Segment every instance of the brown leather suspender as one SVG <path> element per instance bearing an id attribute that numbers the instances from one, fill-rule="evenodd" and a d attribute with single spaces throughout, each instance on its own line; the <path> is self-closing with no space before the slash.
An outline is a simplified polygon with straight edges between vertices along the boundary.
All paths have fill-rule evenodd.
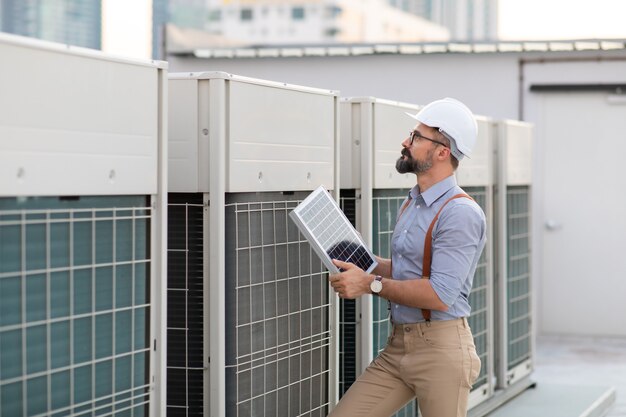
<path id="1" fill-rule="evenodd" d="M 430 279 L 432 256 L 432 232 L 440 214 L 445 206 L 451 201 L 458 198 L 468 198 L 474 200 L 469 195 L 461 193 L 453 196 L 446 201 L 441 207 L 433 219 L 426 233 L 424 244 L 423 267 L 422 279 Z M 424 318 L 427 322 L 431 320 L 431 310 L 427 309 L 421 309 Z"/>

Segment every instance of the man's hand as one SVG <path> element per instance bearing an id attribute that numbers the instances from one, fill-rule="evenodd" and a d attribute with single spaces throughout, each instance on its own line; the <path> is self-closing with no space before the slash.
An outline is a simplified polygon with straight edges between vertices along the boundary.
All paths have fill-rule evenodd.
<path id="1" fill-rule="evenodd" d="M 370 293 L 370 284 L 373 279 L 373 276 L 367 273 L 352 263 L 348 263 L 333 259 L 333 263 L 339 268 L 343 270 L 343 272 L 329 276 L 329 281 L 332 287 L 338 294 L 340 298 L 352 299 L 360 297 L 361 295 Z"/>

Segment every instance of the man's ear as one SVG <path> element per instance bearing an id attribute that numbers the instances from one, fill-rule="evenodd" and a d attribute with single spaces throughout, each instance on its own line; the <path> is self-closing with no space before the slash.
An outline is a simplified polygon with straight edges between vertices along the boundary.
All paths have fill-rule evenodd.
<path id="1" fill-rule="evenodd" d="M 442 160 L 446 158 L 449 155 L 451 155 L 450 149 L 446 147 L 441 146 L 439 150 L 438 155 Z"/>

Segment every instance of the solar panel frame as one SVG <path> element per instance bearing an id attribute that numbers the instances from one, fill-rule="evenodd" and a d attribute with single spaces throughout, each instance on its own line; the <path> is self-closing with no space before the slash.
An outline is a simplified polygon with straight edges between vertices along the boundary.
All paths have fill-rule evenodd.
<path id="1" fill-rule="evenodd" d="M 376 259 L 359 234 L 341 210 L 337 203 L 330 195 L 323 186 L 320 186 L 302 201 L 289 215 L 298 228 L 309 242 L 328 270 L 332 273 L 342 272 L 332 262 L 333 258 L 351 262 L 358 266 L 366 272 L 371 272 L 377 265 Z M 335 256 L 331 258 L 330 253 L 338 250 L 352 252 L 346 257 Z"/>

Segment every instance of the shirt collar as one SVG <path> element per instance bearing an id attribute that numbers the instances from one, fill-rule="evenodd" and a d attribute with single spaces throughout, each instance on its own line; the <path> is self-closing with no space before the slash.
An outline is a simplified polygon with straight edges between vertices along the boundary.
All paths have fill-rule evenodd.
<path id="1" fill-rule="evenodd" d="M 410 192 L 411 198 L 415 199 L 421 196 L 427 206 L 429 207 L 437 200 L 447 192 L 451 189 L 457 185 L 456 177 L 453 174 L 430 187 L 430 188 L 423 193 L 419 193 L 419 186 L 417 185 L 412 188 Z"/>

